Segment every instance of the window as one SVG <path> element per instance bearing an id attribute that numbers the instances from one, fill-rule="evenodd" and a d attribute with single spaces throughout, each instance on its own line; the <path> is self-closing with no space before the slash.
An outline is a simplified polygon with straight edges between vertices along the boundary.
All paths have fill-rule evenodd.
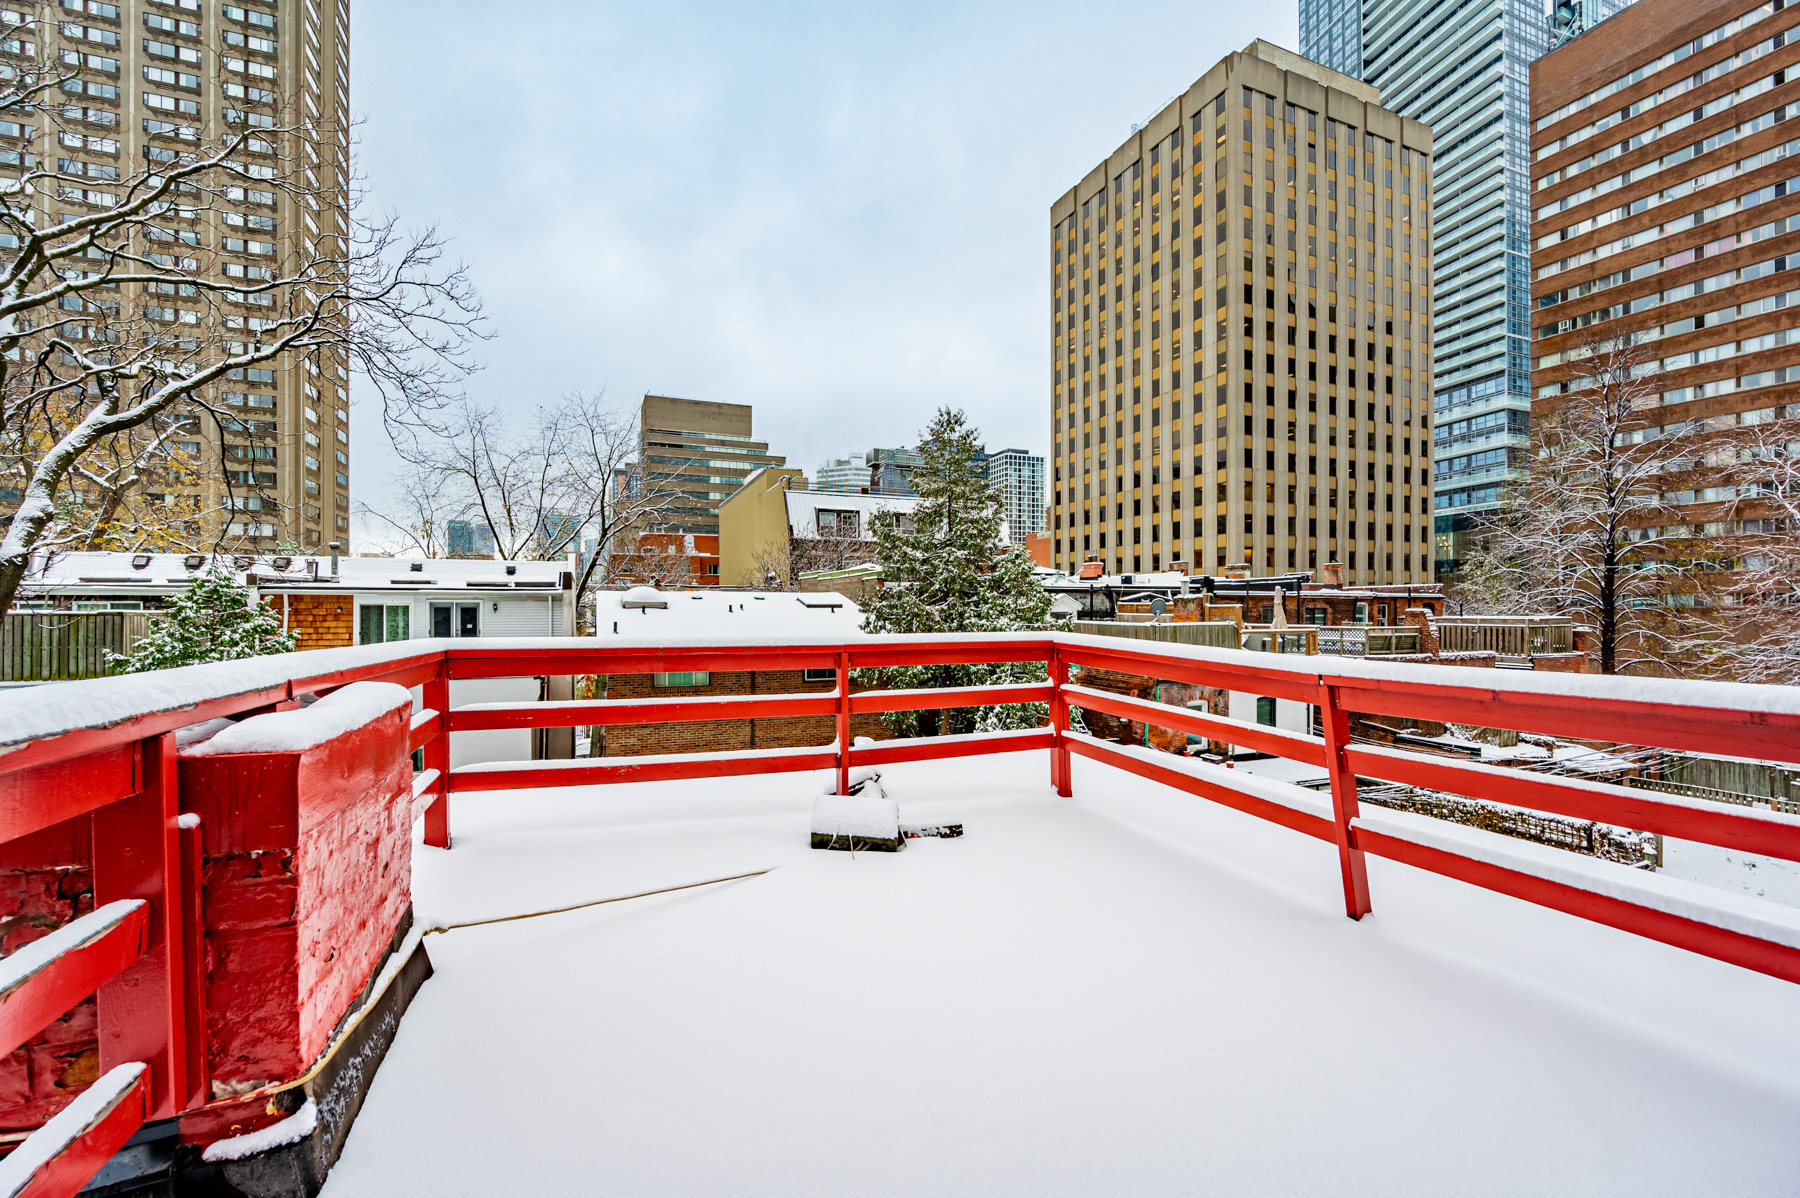
<path id="1" fill-rule="evenodd" d="M 816 530 L 820 536 L 839 536 L 851 538 L 860 537 L 859 512 L 852 510 L 847 511 L 821 509 L 816 512 Z"/>
<path id="2" fill-rule="evenodd" d="M 710 671 L 690 671 L 688 672 L 653 673 L 653 688 L 701 687 L 710 685 Z"/>
<path id="3" fill-rule="evenodd" d="M 836 683 L 836 669 L 829 667 L 824 668 L 808 668 L 803 670 L 803 681 L 807 683 Z"/>
<path id="4" fill-rule="evenodd" d="M 476 637 L 480 635 L 479 626 L 480 603 L 432 603 L 431 608 L 431 635 L 438 638 L 461 637 Z"/>
<path id="5" fill-rule="evenodd" d="M 359 644 L 369 644 L 410 639 L 410 608 L 406 605 L 363 605 L 360 609 Z"/>
<path id="6" fill-rule="evenodd" d="M 1261 725 L 1274 726 L 1276 719 L 1276 701 L 1273 697 L 1265 696 L 1258 696 L 1256 702 L 1256 722 Z"/>

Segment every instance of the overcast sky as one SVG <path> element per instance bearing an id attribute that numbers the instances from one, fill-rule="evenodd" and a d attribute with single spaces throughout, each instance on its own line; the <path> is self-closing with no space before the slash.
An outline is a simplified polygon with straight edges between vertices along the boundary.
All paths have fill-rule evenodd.
<path id="1" fill-rule="evenodd" d="M 1048 210 L 1052 201 L 1218 59 L 1259 36 L 1295 47 L 1295 3 L 1150 2 L 1131 6 L 1000 0 L 699 3 L 592 0 L 360 0 L 352 5 L 352 106 L 363 120 L 359 164 L 378 203 L 417 223 L 437 223 L 471 267 L 496 331 L 470 395 L 522 409 L 575 387 L 602 387 L 622 406 L 650 392 L 755 405 L 755 432 L 809 475 L 824 457 L 913 441 L 939 403 L 964 407 L 992 448 L 1048 449 Z M 376 504 L 392 464 L 373 403 L 355 411 L 354 496 Z"/>

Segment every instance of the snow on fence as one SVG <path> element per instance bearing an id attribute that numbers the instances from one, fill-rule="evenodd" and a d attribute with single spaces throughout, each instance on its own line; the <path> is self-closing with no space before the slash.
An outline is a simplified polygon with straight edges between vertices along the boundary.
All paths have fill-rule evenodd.
<path id="1" fill-rule="evenodd" d="M 1800 816 L 1350 742 L 1349 713 L 1415 717 L 1576 738 L 1800 763 L 1800 695 L 1790 688 L 1464 670 L 1347 658 L 1323 659 L 1059 633 L 763 642 L 536 639 L 430 640 L 292 654 L 0 695 L 0 844 L 81 816 L 93 819 L 95 913 L 0 975 L 0 1032 L 13 1047 L 127 968 L 156 973 L 135 1002 L 101 1006 L 104 1084 L 17 1149 L 0 1181 L 35 1194 L 71 1195 L 145 1119 L 171 1116 L 206 1100 L 192 1056 L 194 1020 L 201 1010 L 197 831 L 180 815 L 174 761 L 179 732 L 197 723 L 296 707 L 309 697 L 371 680 L 422 688 L 407 747 L 424 753 L 410 796 L 431 846 L 451 846 L 449 795 L 458 792 L 832 768 L 842 792 L 851 768 L 907 760 L 1046 749 L 1052 787 L 1072 795 L 1071 755 L 1084 756 L 1335 844 L 1348 916 L 1372 910 L 1364 858 L 1370 853 L 1800 983 L 1800 912 L 1705 891 L 1620 865 L 1576 857 L 1414 814 L 1358 810 L 1358 777 L 1800 861 Z M 457 731 L 833 714 L 834 743 L 802 748 L 449 767 L 449 734 Z M 837 677 L 833 693 L 480 704 L 449 710 L 451 679 L 830 668 Z M 1328 770 L 1328 795 L 1177 756 L 1099 740 L 1069 728 L 1070 705 L 1267 752 Z M 1324 735 L 1306 735 L 1081 686 L 1070 674 L 1085 667 L 1263 695 L 1317 706 Z M 1047 701 L 1049 722 L 1038 729 L 852 744 L 852 714 Z M 848 691 L 849 670 L 869 666 L 1042 662 L 1043 682 L 937 691 Z"/>

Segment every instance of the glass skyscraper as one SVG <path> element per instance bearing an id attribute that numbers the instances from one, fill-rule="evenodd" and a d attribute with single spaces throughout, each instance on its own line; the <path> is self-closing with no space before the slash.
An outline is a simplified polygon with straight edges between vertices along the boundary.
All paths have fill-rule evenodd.
<path id="1" fill-rule="evenodd" d="M 1528 67 L 1552 45 L 1552 14 L 1542 0 L 1488 0 L 1459 4 L 1433 0 L 1298 0 L 1302 54 L 1377 87 L 1384 107 L 1420 121 L 1433 129 L 1437 163 L 1434 215 L 1434 550 L 1439 574 L 1455 571 L 1478 515 L 1498 507 L 1502 484 L 1523 466 L 1528 442 L 1531 361 Z M 1590 25 L 1623 8 L 1627 0 L 1564 0 L 1561 22 Z"/>

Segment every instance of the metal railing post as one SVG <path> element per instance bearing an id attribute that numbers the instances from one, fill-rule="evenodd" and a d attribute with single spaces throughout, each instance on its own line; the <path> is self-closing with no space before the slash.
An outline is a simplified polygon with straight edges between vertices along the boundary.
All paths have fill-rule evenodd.
<path id="1" fill-rule="evenodd" d="M 1363 851 L 1355 845 L 1351 823 L 1358 815 L 1356 779 L 1345 754 L 1350 741 L 1347 711 L 1343 708 L 1339 688 L 1320 681 L 1320 710 L 1333 805 L 1335 835 L 1341 868 L 1347 916 L 1355 920 L 1370 912 L 1371 906 Z"/>
<path id="2" fill-rule="evenodd" d="M 836 724 L 836 751 L 837 757 L 835 793 L 840 796 L 849 794 L 849 774 L 851 741 L 850 726 L 849 671 L 850 654 L 846 651 L 837 654 L 836 677 L 837 699 Z"/>
<path id="3" fill-rule="evenodd" d="M 1051 689 L 1049 716 L 1053 739 L 1051 750 L 1051 782 L 1058 796 L 1072 797 L 1072 784 L 1070 754 L 1065 738 L 1069 726 L 1068 705 L 1062 690 L 1067 680 L 1067 667 L 1059 646 L 1052 645 L 1048 668 Z"/>
<path id="4" fill-rule="evenodd" d="M 437 713 L 434 722 L 437 733 L 423 745 L 423 765 L 426 770 L 437 770 L 437 775 L 431 786 L 431 797 L 424 813 L 424 838 L 427 845 L 448 850 L 452 846 L 449 822 L 449 767 L 450 761 L 449 722 L 449 659 L 447 654 L 439 661 L 436 673 L 422 688 L 422 704 Z"/>

